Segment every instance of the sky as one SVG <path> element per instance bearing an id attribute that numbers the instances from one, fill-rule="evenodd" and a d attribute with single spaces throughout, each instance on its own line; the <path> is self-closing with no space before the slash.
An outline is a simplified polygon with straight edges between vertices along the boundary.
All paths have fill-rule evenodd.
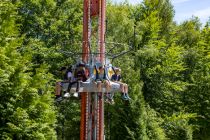
<path id="1" fill-rule="evenodd" d="M 204 24 L 209 20 L 210 14 L 210 0 L 171 0 L 175 10 L 175 15 L 174 20 L 178 23 L 180 23 L 192 17 L 192 16 L 196 16 L 200 18 L 200 21 Z M 142 0 L 127 0 L 132 4 L 137 4 L 142 2 Z M 125 0 L 123 0 L 112 0 L 115 2 L 121 2 Z"/>

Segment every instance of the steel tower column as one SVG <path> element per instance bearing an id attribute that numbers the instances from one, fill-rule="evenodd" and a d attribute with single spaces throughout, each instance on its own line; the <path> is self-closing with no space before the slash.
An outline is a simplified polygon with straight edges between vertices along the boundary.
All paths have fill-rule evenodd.
<path id="1" fill-rule="evenodd" d="M 83 7 L 83 39 L 82 46 L 82 61 L 86 63 L 87 63 L 89 58 L 88 59 L 89 53 L 88 55 L 89 51 L 88 32 L 89 32 L 88 27 L 89 15 L 88 17 L 89 9 L 89 0 L 84 0 Z M 81 93 L 81 112 L 80 129 L 80 140 L 87 140 L 87 126 L 87 117 L 88 117 L 86 113 L 87 113 L 87 109 L 88 105 L 87 106 L 88 98 L 88 93 Z"/>
<path id="2" fill-rule="evenodd" d="M 99 38 L 98 36 L 99 40 L 99 47 L 98 45 L 100 52 L 99 52 L 100 54 L 100 61 L 102 64 L 103 66 L 105 63 L 105 18 L 106 4 L 106 0 L 102 0 L 100 1 L 99 14 Z M 99 140 L 104 140 L 104 98 L 103 93 L 98 93 L 100 94 L 99 103 Z"/>
<path id="3" fill-rule="evenodd" d="M 104 104 L 103 93 L 96 93 L 94 94 L 93 103 L 94 106 L 92 106 L 92 100 L 91 93 L 81 93 L 81 112 L 80 133 L 80 140 L 104 140 Z M 84 0 L 83 11 L 83 40 L 82 53 L 83 53 L 82 57 L 82 61 L 86 63 L 89 63 L 89 56 L 90 58 L 89 52 L 90 52 L 89 48 L 91 44 L 90 45 L 91 34 L 90 23 L 91 17 L 96 16 L 98 16 L 98 40 L 99 60 L 104 66 L 105 62 L 105 18 L 106 4 L 106 0 Z"/>

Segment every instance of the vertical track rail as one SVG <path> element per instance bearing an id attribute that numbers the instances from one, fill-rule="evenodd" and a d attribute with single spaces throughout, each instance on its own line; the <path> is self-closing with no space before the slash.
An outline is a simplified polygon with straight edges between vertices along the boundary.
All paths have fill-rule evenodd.
<path id="1" fill-rule="evenodd" d="M 98 8 L 100 8 L 99 12 L 100 16 L 99 14 L 100 20 L 100 37 L 99 35 L 100 40 L 99 38 L 100 46 L 99 46 L 100 48 L 100 61 L 103 65 L 105 62 L 105 27 L 106 29 L 105 24 L 105 14 L 106 4 L 106 0 L 101 0 L 101 6 Z"/>
<path id="2" fill-rule="evenodd" d="M 85 140 L 85 137 L 86 133 L 85 135 L 86 130 L 85 132 L 86 125 L 85 121 L 86 123 L 85 119 L 86 121 L 86 112 L 85 114 L 86 110 L 86 107 L 85 109 L 86 103 L 86 93 L 81 93 L 84 95 L 81 95 L 81 113 L 80 128 L 80 140 Z"/>
<path id="3" fill-rule="evenodd" d="M 99 103 L 99 139 L 97 140 L 104 140 L 104 104 L 103 93 L 98 93 L 100 94 Z"/>
<path id="4" fill-rule="evenodd" d="M 101 33 L 101 0 L 99 0 L 99 9 L 98 22 L 98 39 L 97 37 L 98 41 L 98 54 L 97 59 L 99 62 L 101 57 L 100 50 L 101 52 L 100 48 L 101 44 L 100 46 L 101 42 L 99 41 L 101 41 L 100 37 Z"/>
<path id="5" fill-rule="evenodd" d="M 83 55 L 82 56 L 82 60 L 86 63 L 88 62 L 88 58 L 89 54 L 88 55 L 89 51 L 89 40 L 88 36 L 89 38 L 88 34 L 89 36 L 89 31 L 88 26 L 89 28 L 88 24 L 89 26 L 89 14 L 88 16 L 89 10 L 89 0 L 84 0 L 83 9 L 83 42 L 82 51 Z"/>
<path id="6" fill-rule="evenodd" d="M 94 99 L 93 114 L 93 140 L 97 140 L 98 132 L 98 128 L 97 130 L 98 126 L 98 114 L 97 116 L 98 110 L 98 97 L 97 93 L 94 93 Z"/>
<path id="7" fill-rule="evenodd" d="M 104 66 L 105 62 L 105 27 L 106 29 L 105 24 L 105 14 L 106 4 L 106 0 L 100 0 L 99 15 L 99 20 L 100 24 L 99 28 L 100 32 L 99 37 L 98 36 L 99 40 L 100 44 L 99 43 L 100 53 L 100 61 Z M 103 93 L 101 93 L 99 101 L 99 126 L 100 124 L 99 129 L 99 139 L 97 140 L 104 140 L 104 101 L 103 97 L 104 99 Z"/>
<path id="8" fill-rule="evenodd" d="M 88 27 L 89 15 L 88 16 L 89 10 L 89 0 L 84 0 L 83 7 L 83 39 L 82 54 L 83 52 L 82 58 L 83 62 L 87 63 L 88 61 L 89 45 L 88 33 L 89 33 Z M 87 140 L 88 134 L 88 113 L 87 115 L 88 107 L 88 93 L 81 93 L 81 112 L 80 129 L 80 140 Z"/>
<path id="9" fill-rule="evenodd" d="M 99 124 L 100 118 L 100 102 L 99 93 L 97 93 L 97 100 L 98 98 L 97 103 L 97 115 L 96 113 L 97 117 L 97 140 L 99 140 L 100 136 L 100 132 L 99 127 L 100 129 L 100 122 Z"/>
<path id="10" fill-rule="evenodd" d="M 92 100 L 91 94 L 88 94 L 87 97 L 87 103 L 86 101 L 87 107 L 87 113 L 86 114 L 87 118 L 86 122 L 87 120 L 87 132 L 86 130 L 87 135 L 87 139 L 90 140 L 91 140 L 92 136 L 92 108 L 91 110 L 92 103 L 91 98 Z"/>

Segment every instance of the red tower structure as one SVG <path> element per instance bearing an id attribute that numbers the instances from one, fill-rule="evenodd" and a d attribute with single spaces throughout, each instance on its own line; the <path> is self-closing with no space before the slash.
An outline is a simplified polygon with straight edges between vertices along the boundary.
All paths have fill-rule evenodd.
<path id="1" fill-rule="evenodd" d="M 86 93 L 81 93 L 81 114 L 80 135 L 80 140 L 104 140 L 104 104 L 103 93 L 90 93 L 84 92 Z M 86 64 L 90 63 L 90 59 L 91 35 L 91 19 L 94 17 L 98 17 L 98 54 L 97 58 L 99 62 L 101 62 L 102 65 L 105 64 L 105 18 L 106 4 L 106 0 L 84 0 L 83 11 L 83 34 L 82 59 Z"/>

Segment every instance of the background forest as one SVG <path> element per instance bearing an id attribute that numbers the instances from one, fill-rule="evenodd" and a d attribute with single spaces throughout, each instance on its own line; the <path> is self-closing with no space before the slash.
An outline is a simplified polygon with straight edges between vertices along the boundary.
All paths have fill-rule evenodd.
<path id="1" fill-rule="evenodd" d="M 110 42 L 118 42 L 133 46 L 133 51 L 115 60 L 114 65 L 121 67 L 124 82 L 128 83 L 129 87 L 129 94 L 132 99 L 128 104 L 120 99 L 120 94 L 115 94 L 115 105 L 106 105 L 105 116 L 106 139 L 111 140 L 210 140 L 210 21 L 203 25 L 200 22 L 198 17 L 194 17 L 178 25 L 173 20 L 175 12 L 170 0 L 144 0 L 140 5 L 129 5 L 127 2 L 119 4 L 114 4 L 110 1 L 107 2 L 107 29 L 106 40 Z M 79 140 L 80 108 L 79 100 L 72 99 L 59 103 L 54 103 L 54 91 L 55 81 L 61 79 L 59 72 L 60 67 L 75 64 L 77 56 L 68 53 L 64 53 L 60 50 L 81 52 L 82 30 L 83 0 L 0 0 L 0 139 L 5 140 L 47 140 L 58 139 Z M 126 48 L 118 47 L 117 53 Z M 134 25 L 135 27 L 135 42 L 134 39 Z"/>

